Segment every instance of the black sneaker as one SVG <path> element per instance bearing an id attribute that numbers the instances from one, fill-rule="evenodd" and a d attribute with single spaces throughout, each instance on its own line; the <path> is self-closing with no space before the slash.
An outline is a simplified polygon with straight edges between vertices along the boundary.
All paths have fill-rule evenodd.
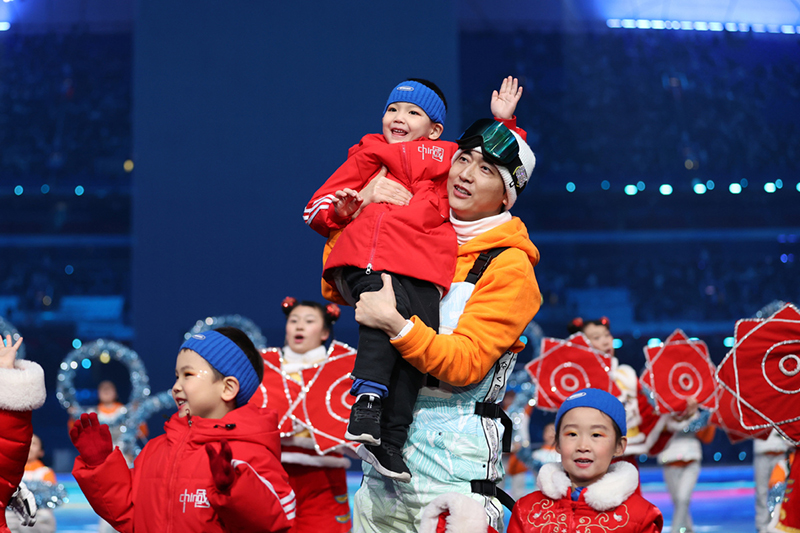
<path id="1" fill-rule="evenodd" d="M 366 445 L 360 446 L 356 449 L 357 455 L 363 460 L 371 464 L 382 476 L 406 483 L 410 482 L 412 476 L 408 467 L 403 459 L 401 450 L 396 446 L 385 441 L 379 446 Z"/>
<path id="2" fill-rule="evenodd" d="M 345 438 L 352 441 L 375 445 L 381 445 L 381 439 L 380 423 L 381 415 L 381 399 L 374 395 L 365 394 L 360 396 L 351 409 L 349 423 L 345 434 Z"/>

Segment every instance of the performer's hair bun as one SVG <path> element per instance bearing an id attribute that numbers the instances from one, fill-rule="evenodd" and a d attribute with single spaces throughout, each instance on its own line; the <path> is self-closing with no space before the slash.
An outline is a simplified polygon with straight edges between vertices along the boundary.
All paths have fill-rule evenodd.
<path id="1" fill-rule="evenodd" d="M 293 297 L 288 296 L 284 298 L 281 304 L 284 314 L 288 317 L 295 308 L 299 306 L 313 308 L 319 311 L 323 318 L 326 328 L 330 331 L 333 325 L 341 316 L 341 309 L 336 303 L 329 303 L 325 306 L 315 301 L 306 300 L 300 301 Z"/>
<path id="2" fill-rule="evenodd" d="M 587 325 L 593 325 L 604 326 L 610 330 L 610 321 L 607 317 L 603 316 L 599 318 L 591 320 L 584 320 L 583 318 L 579 317 L 574 318 L 567 326 L 567 331 L 571 334 L 584 331 Z"/>

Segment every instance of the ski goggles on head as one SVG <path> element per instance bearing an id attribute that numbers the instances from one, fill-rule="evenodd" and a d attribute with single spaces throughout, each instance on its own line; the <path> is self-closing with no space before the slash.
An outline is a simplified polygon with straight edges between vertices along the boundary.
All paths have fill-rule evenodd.
<path id="1" fill-rule="evenodd" d="M 483 156 L 487 158 L 491 163 L 500 165 L 513 170 L 523 165 L 519 157 L 519 145 L 511 130 L 501 123 L 492 119 L 479 119 L 466 129 L 456 142 L 461 150 L 481 146 Z"/>

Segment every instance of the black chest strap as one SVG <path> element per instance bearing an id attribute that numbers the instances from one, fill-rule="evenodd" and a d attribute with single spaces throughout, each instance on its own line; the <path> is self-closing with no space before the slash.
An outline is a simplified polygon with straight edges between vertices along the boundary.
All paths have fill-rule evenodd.
<path id="1" fill-rule="evenodd" d="M 511 496 L 502 489 L 497 486 L 495 482 L 487 480 L 471 480 L 471 491 L 474 493 L 497 498 L 503 506 L 512 511 L 516 502 Z"/>
<path id="2" fill-rule="evenodd" d="M 467 275 L 464 281 L 465 281 L 474 285 L 481 277 L 493 259 L 499 255 L 499 254 L 508 249 L 508 247 L 497 247 L 481 253 L 474 263 L 472 268 Z"/>

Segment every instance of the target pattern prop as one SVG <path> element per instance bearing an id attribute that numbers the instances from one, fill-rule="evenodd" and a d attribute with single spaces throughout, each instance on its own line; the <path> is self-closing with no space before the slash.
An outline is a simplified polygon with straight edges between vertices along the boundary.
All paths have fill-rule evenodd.
<path id="1" fill-rule="evenodd" d="M 715 367 L 709 356 L 708 346 L 702 341 L 690 339 L 682 330 L 676 329 L 663 343 L 645 347 L 646 366 L 641 378 L 641 383 L 650 390 L 659 414 L 682 413 L 687 408 L 687 398 L 694 397 L 701 408 L 711 411 L 717 410 Z"/>
<path id="2" fill-rule="evenodd" d="M 750 433 L 773 427 L 796 446 L 800 444 L 800 312 L 793 304 L 787 303 L 772 315 L 763 319 L 745 319 L 737 321 L 734 336 L 734 345 L 720 364 L 716 374 L 719 385 L 735 398 L 735 412 L 742 427 Z"/>
<path id="3" fill-rule="evenodd" d="M 596 388 L 607 391 L 615 396 L 620 396 L 620 391 L 609 375 L 612 363 L 611 357 L 592 347 L 588 338 L 579 331 L 566 339 L 542 338 L 542 345 L 539 356 L 524 366 L 536 387 L 536 402 L 539 408 L 548 411 L 557 411 L 563 401 L 576 391 L 585 388 Z"/>
<path id="4" fill-rule="evenodd" d="M 314 442 L 315 451 L 321 455 L 331 452 L 340 452 L 343 445 L 355 449 L 356 445 L 344 439 L 351 408 L 356 398 L 349 395 L 351 384 L 350 373 L 353 368 L 356 351 L 345 343 L 333 341 L 328 351 L 328 356 L 325 360 L 301 371 L 300 382 L 281 369 L 280 350 L 273 348 L 261 351 L 265 362 L 264 380 L 254 399 L 260 406 L 275 409 L 279 415 L 279 427 L 282 437 L 292 436 L 304 430 L 308 430 Z"/>

